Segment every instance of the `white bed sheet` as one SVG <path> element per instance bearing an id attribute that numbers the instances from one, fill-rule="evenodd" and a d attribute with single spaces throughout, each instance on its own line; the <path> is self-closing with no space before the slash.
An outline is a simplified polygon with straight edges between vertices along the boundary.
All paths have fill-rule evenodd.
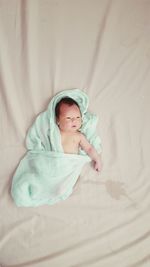
<path id="1" fill-rule="evenodd" d="M 0 0 L 0 146 L 0 266 L 11 267 L 33 266 L 40 267 L 139 267 L 150 267 L 150 164 L 150 127 L 149 123 L 150 105 L 150 0 L 144 0 L 36 0 Z M 102 154 L 103 170 L 99 176 L 89 164 L 85 166 L 72 195 L 68 199 L 53 206 L 44 206 L 36 208 L 20 208 L 16 207 L 10 196 L 10 188 L 13 174 L 20 160 L 25 152 L 25 137 L 28 129 L 38 114 L 46 108 L 52 96 L 61 90 L 71 88 L 81 88 L 89 95 L 90 101 L 89 109 L 99 115 L 98 130 L 102 140 L 103 150 Z"/>

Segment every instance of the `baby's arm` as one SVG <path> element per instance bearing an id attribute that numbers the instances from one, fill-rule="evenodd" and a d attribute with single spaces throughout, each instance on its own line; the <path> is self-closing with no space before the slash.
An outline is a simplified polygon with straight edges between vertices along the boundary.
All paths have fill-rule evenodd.
<path id="1" fill-rule="evenodd" d="M 100 156 L 97 152 L 95 148 L 91 145 L 83 134 L 80 134 L 80 144 L 79 144 L 81 147 L 89 156 L 94 162 L 94 169 L 99 172 L 101 169 L 101 161 Z"/>

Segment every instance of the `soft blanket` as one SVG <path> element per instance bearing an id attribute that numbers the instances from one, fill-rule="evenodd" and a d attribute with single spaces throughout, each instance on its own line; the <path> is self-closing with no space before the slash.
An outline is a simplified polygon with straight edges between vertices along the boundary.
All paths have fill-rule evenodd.
<path id="1" fill-rule="evenodd" d="M 51 100 L 47 110 L 39 115 L 36 119 L 35 122 L 29 130 L 26 139 L 27 152 L 24 157 L 20 162 L 13 177 L 11 192 L 13 198 L 17 206 L 25 206 L 32 207 L 47 204 L 51 205 L 59 201 L 67 198 L 72 192 L 75 184 L 81 172 L 83 165 L 90 160 L 89 156 L 84 151 L 80 149 L 78 154 L 68 154 L 64 153 L 61 143 L 61 138 L 59 129 L 56 123 L 55 114 L 55 108 L 57 103 L 64 97 L 70 97 L 76 101 L 79 104 L 82 116 L 82 126 L 80 130 L 86 136 L 89 141 L 96 149 L 99 153 L 101 150 L 101 145 L 100 138 L 96 135 L 97 116 L 87 111 L 89 102 L 88 97 L 84 92 L 78 89 L 71 89 L 62 91 L 53 97 Z"/>

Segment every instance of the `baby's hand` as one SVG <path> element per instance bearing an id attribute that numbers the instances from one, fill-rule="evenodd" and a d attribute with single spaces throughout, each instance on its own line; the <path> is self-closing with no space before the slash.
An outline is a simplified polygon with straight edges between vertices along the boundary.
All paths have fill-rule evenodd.
<path id="1" fill-rule="evenodd" d="M 102 167 L 101 161 L 99 159 L 98 161 L 94 161 L 94 169 L 98 172 L 100 172 Z"/>

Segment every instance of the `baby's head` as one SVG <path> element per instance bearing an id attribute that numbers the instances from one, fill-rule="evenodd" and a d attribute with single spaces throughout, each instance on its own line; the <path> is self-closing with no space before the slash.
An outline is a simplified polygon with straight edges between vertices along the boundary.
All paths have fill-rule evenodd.
<path id="1" fill-rule="evenodd" d="M 56 120 L 56 121 L 61 131 L 68 132 L 73 132 L 78 131 L 81 126 L 82 119 L 80 109 L 78 103 L 71 98 L 67 97 L 63 98 L 57 103 L 55 110 Z"/>

